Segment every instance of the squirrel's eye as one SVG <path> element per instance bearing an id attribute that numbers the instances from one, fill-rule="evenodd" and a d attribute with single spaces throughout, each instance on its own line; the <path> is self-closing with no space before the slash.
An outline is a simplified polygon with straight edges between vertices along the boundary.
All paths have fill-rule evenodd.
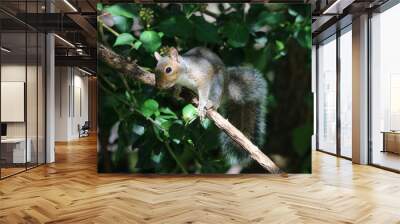
<path id="1" fill-rule="evenodd" d="M 172 70 L 172 68 L 171 67 L 167 67 L 165 70 L 165 71 L 167 74 L 171 72 Z"/>

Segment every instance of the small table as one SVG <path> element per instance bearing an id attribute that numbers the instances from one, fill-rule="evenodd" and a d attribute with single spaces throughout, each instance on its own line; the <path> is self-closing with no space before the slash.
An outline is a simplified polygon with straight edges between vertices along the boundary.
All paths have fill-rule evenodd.
<path id="1" fill-rule="evenodd" d="M 398 154 L 400 154 L 400 131 L 385 131 L 380 133 L 383 133 L 383 148 L 382 152 L 390 152 Z"/>
<path id="2" fill-rule="evenodd" d="M 2 151 L 2 156 L 6 161 L 7 162 L 17 164 L 22 163 L 31 162 L 31 139 L 27 138 L 25 142 L 25 138 L 4 138 L 6 139 L 1 139 Z M 28 143 L 25 152 L 25 148 L 26 142 Z M 3 152 L 5 152 L 4 155 L 3 157 Z"/>

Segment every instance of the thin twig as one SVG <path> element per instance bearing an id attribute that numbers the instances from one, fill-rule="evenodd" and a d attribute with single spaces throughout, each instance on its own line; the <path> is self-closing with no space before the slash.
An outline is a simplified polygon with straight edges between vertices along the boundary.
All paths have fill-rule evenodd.
<path id="1" fill-rule="evenodd" d="M 188 172 L 185 168 L 181 162 L 177 157 L 170 146 L 168 141 L 164 141 L 164 144 L 167 149 L 171 155 L 175 160 L 182 171 L 183 173 L 188 174 Z"/>
<path id="2" fill-rule="evenodd" d="M 101 26 L 105 28 L 111 33 L 115 36 L 118 37 L 120 34 L 115 30 L 107 25 L 102 21 L 101 17 L 98 16 L 97 18 L 99 22 L 100 21 Z M 132 43 L 129 45 L 133 48 L 136 46 Z"/>

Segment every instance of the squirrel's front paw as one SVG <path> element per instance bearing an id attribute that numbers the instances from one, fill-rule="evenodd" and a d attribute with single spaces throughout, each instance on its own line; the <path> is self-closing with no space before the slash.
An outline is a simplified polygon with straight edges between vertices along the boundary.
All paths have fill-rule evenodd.
<path id="1" fill-rule="evenodd" d="M 214 103 L 212 101 L 208 100 L 206 104 L 205 108 L 208 109 L 214 108 Z"/>
<path id="2" fill-rule="evenodd" d="M 197 108 L 198 110 L 198 115 L 201 121 L 203 121 L 205 119 L 206 113 L 206 108 L 204 107 L 199 107 Z"/>

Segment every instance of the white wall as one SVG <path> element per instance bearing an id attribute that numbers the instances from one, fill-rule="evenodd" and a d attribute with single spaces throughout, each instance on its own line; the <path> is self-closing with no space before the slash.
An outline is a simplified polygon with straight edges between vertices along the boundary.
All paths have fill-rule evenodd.
<path id="1" fill-rule="evenodd" d="M 56 76 L 55 107 L 55 124 L 56 126 L 55 141 L 67 141 L 79 138 L 78 125 L 83 125 L 85 121 L 88 121 L 88 78 L 84 76 L 84 73 L 80 72 L 78 69 L 70 67 L 56 67 Z"/>
<path id="2" fill-rule="evenodd" d="M 1 67 L 1 81 L 12 81 L 25 82 L 26 68 L 24 63 L 24 65 L 14 64 L 3 64 Z M 7 136 L 10 137 L 25 137 L 25 122 L 10 122 L 12 123 L 7 123 Z M 1 110 L 7 110 L 7 108 L 1 108 Z"/>
<path id="3" fill-rule="evenodd" d="M 69 69 L 66 67 L 56 67 L 55 70 L 55 100 L 55 141 L 64 141 L 68 140 L 68 131 L 69 133 L 68 118 L 69 114 L 68 109 L 69 107 L 68 102 L 69 98 L 68 94 L 69 90 L 68 91 L 70 81 L 69 72 L 68 74 Z"/>
<path id="4" fill-rule="evenodd" d="M 74 108 L 72 108 L 72 115 L 71 125 L 72 129 L 71 130 L 71 134 L 73 138 L 77 138 L 79 134 L 78 131 L 78 127 L 77 129 L 78 124 L 83 125 L 85 121 L 88 121 L 88 77 L 84 76 L 81 75 L 85 75 L 78 70 L 76 68 L 74 71 L 74 81 L 73 83 L 74 89 L 72 98 L 74 99 Z"/>
<path id="5" fill-rule="evenodd" d="M 26 82 L 25 78 L 26 74 L 26 68 L 28 72 L 28 79 L 33 73 L 36 77 L 36 67 L 31 66 L 27 66 L 19 64 L 3 64 L 1 67 L 1 82 Z M 26 122 L 7 122 L 7 137 L 25 137 L 25 130 Z M 28 89 L 27 95 L 28 99 L 27 98 L 28 103 L 33 102 L 32 98 L 36 98 L 36 89 Z M 35 120 L 36 124 L 36 114 L 27 113 L 28 122 Z M 9 108 L 1 108 L 1 110 L 6 110 Z M 33 126 L 31 123 L 28 127 L 29 128 Z M 36 102 L 34 105 L 29 105 L 36 107 Z M 36 80 L 34 84 L 36 86 Z M 29 132 L 28 135 L 29 138 Z M 33 83 L 28 83 L 31 84 Z"/>
<path id="6" fill-rule="evenodd" d="M 26 107 L 24 102 L 22 102 L 23 106 L 17 109 L 9 107 L 1 107 L 2 112 L 17 113 L 17 111 L 6 111 L 9 110 L 21 110 L 18 112 L 25 114 L 26 111 L 26 120 L 19 122 L 7 122 L 7 138 L 25 138 L 26 135 L 31 148 L 32 162 L 38 162 L 35 160 L 39 159 L 38 163 L 44 163 L 45 155 L 44 157 L 45 141 L 44 137 L 45 133 L 44 126 L 45 126 L 44 113 L 44 104 L 45 95 L 44 97 L 45 90 L 43 89 L 44 85 L 44 76 L 41 66 L 20 64 L 16 63 L 10 63 L 6 64 L 2 64 L 1 69 L 2 82 L 24 82 L 26 85 Z M 24 94 L 24 90 L 20 90 L 20 94 Z M 2 95 L 2 98 L 7 97 L 7 95 Z"/>

